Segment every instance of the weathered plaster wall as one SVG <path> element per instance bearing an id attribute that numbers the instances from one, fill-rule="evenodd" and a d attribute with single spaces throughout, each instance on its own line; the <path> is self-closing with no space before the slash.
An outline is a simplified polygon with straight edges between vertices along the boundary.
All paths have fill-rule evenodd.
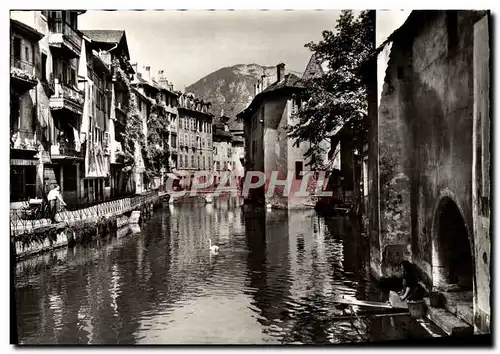
<path id="1" fill-rule="evenodd" d="M 388 274 L 397 258 L 410 258 L 420 269 L 429 288 L 443 285 L 449 272 L 446 258 L 457 252 L 467 252 L 467 239 L 462 250 L 458 239 L 444 240 L 439 227 L 439 217 L 445 205 L 454 205 L 460 214 L 457 222 L 463 222 L 472 258 L 475 322 L 476 330 L 489 331 L 489 304 L 490 288 L 489 265 L 490 247 L 489 230 L 489 188 L 485 193 L 478 186 L 489 186 L 490 181 L 479 177 L 483 170 L 489 171 L 489 151 L 483 141 L 489 141 L 489 57 L 486 25 L 476 27 L 476 40 L 474 36 L 475 23 L 484 13 L 459 10 L 455 21 L 451 12 L 439 11 L 422 19 L 421 26 L 412 38 L 410 34 L 397 37 L 392 46 L 380 103 L 377 126 L 371 126 L 372 139 L 378 138 L 378 144 L 372 142 L 370 146 L 370 167 L 371 205 L 378 207 L 372 196 L 376 196 L 377 182 L 372 179 L 379 168 L 380 198 L 380 228 L 377 228 L 377 214 L 372 212 L 370 224 L 371 234 L 372 270 L 377 274 Z M 443 242 L 451 244 L 451 250 L 444 250 Z M 476 129 L 472 128 L 474 112 L 476 116 Z M 379 153 L 379 166 L 373 163 Z M 473 161 L 473 146 L 476 151 Z"/>
<path id="2" fill-rule="evenodd" d="M 264 112 L 261 105 L 252 116 L 245 119 L 244 122 L 244 131 L 246 151 L 245 152 L 245 174 L 249 171 L 264 171 L 264 160 L 263 137 L 264 130 L 263 125 L 260 120 L 264 118 Z M 254 201 L 262 197 L 263 197 L 264 187 L 259 190 L 252 189 L 249 191 L 248 200 Z M 253 182 L 257 182 L 255 176 Z"/>
<path id="3" fill-rule="evenodd" d="M 474 231 L 476 265 L 475 270 L 477 296 L 475 304 L 474 324 L 478 332 L 490 332 L 490 319 L 491 309 L 490 305 L 491 263 L 490 210 L 491 197 L 490 192 L 490 158 L 490 136 L 491 126 L 489 94 L 490 90 L 490 79 L 489 20 L 486 16 L 474 25 L 474 110 L 473 135 L 473 168 L 472 172 L 473 184 L 473 227 Z"/>
<path id="4" fill-rule="evenodd" d="M 277 98 L 267 100 L 265 106 L 264 133 L 264 171 L 266 175 L 266 184 L 267 186 L 273 172 L 277 171 L 279 180 L 286 180 L 288 165 L 287 163 L 288 159 L 287 138 L 283 130 L 283 126 L 287 124 L 287 99 L 282 97 L 275 97 Z M 277 186 L 272 195 L 266 196 L 266 204 L 271 203 L 274 207 L 287 208 L 287 198 L 284 194 L 285 187 L 281 186 Z"/>
<path id="5" fill-rule="evenodd" d="M 296 173 L 296 161 L 302 161 L 303 171 L 309 171 L 311 166 L 308 166 L 309 160 L 306 159 L 305 155 L 309 148 L 309 143 L 305 142 L 301 142 L 298 146 L 294 146 L 295 140 L 287 138 L 287 134 L 286 129 L 287 125 L 296 125 L 298 118 L 292 117 L 293 102 L 291 98 L 287 102 L 286 111 L 282 121 L 282 125 L 281 130 L 283 138 L 287 140 L 287 149 L 288 155 L 287 170 L 289 175 L 293 177 L 290 193 L 290 197 L 288 199 L 288 209 L 298 209 L 314 205 L 312 194 L 314 191 L 314 187 L 315 183 L 312 177 L 309 180 L 307 190 L 309 194 L 308 196 L 300 196 L 299 192 L 303 179 L 301 178 L 296 178 L 295 171 Z"/>
<path id="6" fill-rule="evenodd" d="M 410 240 L 411 230 L 410 182 L 412 174 L 412 149 L 411 128 L 408 123 L 411 118 L 412 103 L 411 98 L 411 49 L 407 43 L 393 43 L 386 72 L 378 115 L 380 206 L 380 231 L 379 236 L 380 258 L 380 271 L 382 275 L 390 275 L 402 260 L 411 258 Z"/>

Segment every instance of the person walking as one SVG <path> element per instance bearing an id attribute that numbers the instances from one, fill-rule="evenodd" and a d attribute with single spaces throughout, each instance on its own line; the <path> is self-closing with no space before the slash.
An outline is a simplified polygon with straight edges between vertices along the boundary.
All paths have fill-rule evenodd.
<path id="1" fill-rule="evenodd" d="M 56 184 L 52 190 L 48 193 L 47 199 L 49 203 L 50 211 L 50 216 L 52 223 L 56 223 L 55 217 L 57 210 L 57 200 L 58 200 L 65 206 L 67 205 L 64 201 L 60 193 L 60 186 Z"/>

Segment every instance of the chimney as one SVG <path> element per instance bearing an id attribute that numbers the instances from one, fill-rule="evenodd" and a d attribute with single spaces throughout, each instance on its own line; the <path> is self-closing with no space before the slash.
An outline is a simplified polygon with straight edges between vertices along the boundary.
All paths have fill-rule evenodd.
<path id="1" fill-rule="evenodd" d="M 145 66 L 145 75 L 144 75 L 146 80 L 150 80 L 151 79 L 150 70 L 150 66 Z"/>
<path id="2" fill-rule="evenodd" d="M 281 63 L 277 65 L 277 82 L 281 81 L 284 77 L 285 75 L 285 64 L 283 63 Z"/>
<path id="3" fill-rule="evenodd" d="M 169 88 L 169 84 L 168 80 L 164 75 L 164 70 L 159 70 L 158 73 L 158 83 L 160 86 L 168 89 Z"/>
<path id="4" fill-rule="evenodd" d="M 265 90 L 267 86 L 267 81 L 266 76 L 264 73 L 262 76 L 261 74 L 262 90 Z"/>

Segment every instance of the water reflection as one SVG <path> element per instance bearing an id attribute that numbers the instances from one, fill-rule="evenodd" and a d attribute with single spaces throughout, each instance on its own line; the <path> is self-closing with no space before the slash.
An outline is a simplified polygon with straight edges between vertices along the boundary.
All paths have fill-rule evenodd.
<path id="1" fill-rule="evenodd" d="M 97 247 L 78 247 L 71 250 L 60 250 L 17 264 L 16 295 L 19 340 L 24 343 L 86 343 L 90 344 L 113 343 L 123 344 L 140 343 L 248 343 L 330 343 L 414 336 L 417 331 L 408 324 L 408 319 L 381 319 L 355 318 L 338 320 L 339 316 L 349 314 L 350 310 L 335 303 L 335 298 L 340 296 L 374 300 L 381 299 L 383 295 L 373 287 L 369 279 L 364 240 L 350 222 L 343 218 L 321 219 L 312 211 L 278 211 L 243 207 L 239 198 L 221 198 L 210 204 L 193 202 L 166 206 L 147 223 L 131 228 L 119 238 L 112 239 Z M 218 255 L 210 255 L 208 239 L 221 248 Z"/>

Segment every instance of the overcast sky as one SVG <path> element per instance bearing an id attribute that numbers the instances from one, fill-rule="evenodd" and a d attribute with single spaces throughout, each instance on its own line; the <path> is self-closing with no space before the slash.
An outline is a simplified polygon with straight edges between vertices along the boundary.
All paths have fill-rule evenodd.
<path id="1" fill-rule="evenodd" d="M 290 70 L 303 72 L 312 53 L 303 44 L 312 41 L 318 42 L 322 37 L 321 32 L 326 29 L 333 30 L 340 11 L 336 10 L 256 11 L 237 10 L 233 11 L 204 11 L 200 10 L 178 11 L 171 10 L 161 11 L 96 11 L 90 10 L 79 17 L 79 29 L 122 29 L 126 30 L 131 60 L 141 65 L 149 65 L 153 74 L 162 69 L 169 80 L 174 83 L 175 88 L 181 90 L 208 74 L 225 66 L 256 63 L 262 65 L 273 66 L 283 61 Z M 378 43 L 398 26 L 407 15 L 409 11 L 392 11 L 381 14 L 383 21 L 377 20 L 379 28 L 377 32 Z"/>
<path id="2" fill-rule="evenodd" d="M 308 42 L 320 40 L 322 31 L 326 29 L 333 30 L 340 11 L 331 10 L 319 11 L 246 11 L 242 10 L 230 11 L 203 11 L 199 10 L 179 11 L 122 11 L 89 11 L 79 17 L 79 29 L 125 29 L 132 61 L 144 65 L 150 65 L 153 74 L 163 69 L 168 79 L 174 83 L 175 88 L 182 90 L 204 76 L 222 67 L 240 64 L 256 64 L 272 66 L 284 61 L 288 69 L 303 72 L 312 53 L 303 45 Z"/>

